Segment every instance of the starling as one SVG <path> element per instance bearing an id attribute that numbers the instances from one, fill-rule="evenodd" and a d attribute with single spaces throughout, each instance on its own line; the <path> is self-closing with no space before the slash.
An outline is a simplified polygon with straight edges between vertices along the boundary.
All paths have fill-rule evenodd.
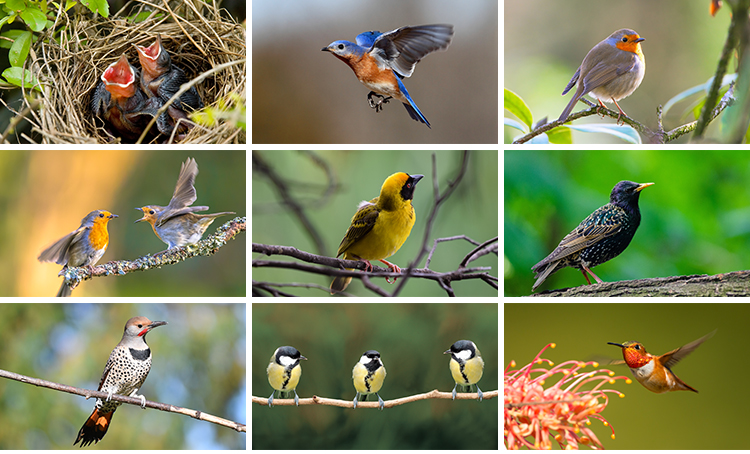
<path id="1" fill-rule="evenodd" d="M 596 210 L 579 224 L 573 231 L 563 238 L 555 250 L 544 259 L 531 268 L 536 274 L 536 281 L 532 288 L 532 292 L 551 274 L 565 267 L 573 267 L 581 270 L 588 283 L 591 284 L 587 273 L 594 277 L 598 283 L 604 282 L 589 269 L 608 261 L 622 253 L 630 243 L 640 223 L 641 217 L 638 202 L 640 191 L 655 183 L 645 183 L 641 184 L 630 181 L 620 181 L 612 190 L 609 203 Z"/>

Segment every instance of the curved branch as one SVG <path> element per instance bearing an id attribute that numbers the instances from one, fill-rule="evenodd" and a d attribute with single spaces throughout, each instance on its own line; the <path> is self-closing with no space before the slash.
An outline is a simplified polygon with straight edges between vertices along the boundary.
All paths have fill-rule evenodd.
<path id="1" fill-rule="evenodd" d="M 447 400 L 453 400 L 452 392 L 439 392 L 436 388 L 435 390 L 425 393 L 384 401 L 384 407 L 389 408 L 417 401 L 434 399 Z M 320 397 L 315 395 L 310 398 L 299 398 L 299 406 L 308 405 L 319 405 L 332 406 L 344 408 L 353 408 L 353 401 Z M 455 400 L 479 400 L 478 393 L 457 393 Z M 273 399 L 273 406 L 295 406 L 295 399 Z M 371 408 L 376 409 L 380 408 L 378 402 L 371 402 L 365 401 L 357 403 L 357 408 Z M 498 398 L 499 390 L 483 392 L 483 400 Z M 268 398 L 252 396 L 252 402 L 261 405 L 268 406 Z"/>
<path id="2" fill-rule="evenodd" d="M 63 275 L 66 283 L 74 289 L 83 281 L 94 277 L 113 276 L 122 276 L 137 271 L 145 271 L 151 268 L 158 268 L 179 263 L 188 259 L 200 256 L 209 256 L 215 253 L 230 240 L 234 238 L 238 233 L 246 231 L 246 217 L 238 217 L 225 223 L 217 228 L 216 233 L 210 235 L 196 244 L 167 250 L 154 256 L 148 255 L 136 259 L 132 261 L 124 260 L 113 261 L 91 267 L 76 267 L 64 268 L 59 275 Z"/>
<path id="3" fill-rule="evenodd" d="M 83 396 L 87 399 L 93 397 L 99 399 L 107 399 L 109 394 L 105 392 L 83 389 L 22 375 L 0 369 L 0 377 L 6 378 L 24 383 L 32 384 L 36 386 Z M 167 404 L 154 402 L 146 400 L 145 407 L 172 413 L 176 413 L 192 417 L 196 419 L 209 422 L 230 428 L 239 432 L 246 432 L 246 425 L 235 422 L 206 413 L 201 411 L 188 409 Z M 131 405 L 142 406 L 141 399 L 132 397 L 113 394 L 109 399 Z"/>

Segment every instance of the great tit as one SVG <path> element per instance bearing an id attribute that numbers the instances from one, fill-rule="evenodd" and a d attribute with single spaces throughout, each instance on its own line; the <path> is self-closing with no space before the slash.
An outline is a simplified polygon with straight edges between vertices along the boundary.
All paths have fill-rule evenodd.
<path id="1" fill-rule="evenodd" d="M 268 380 L 274 390 L 268 401 L 269 408 L 272 406 L 274 395 L 276 391 L 280 392 L 279 397 L 283 399 L 283 393 L 294 392 L 294 400 L 296 405 L 298 405 L 298 397 L 296 391 L 301 375 L 301 369 L 300 360 L 307 360 L 296 348 L 289 346 L 283 346 L 276 349 L 270 360 L 267 370 Z"/>
<path id="2" fill-rule="evenodd" d="M 355 408 L 356 408 L 359 396 L 362 395 L 364 402 L 367 395 L 375 393 L 377 395 L 379 404 L 381 411 L 384 407 L 384 403 L 378 393 L 382 386 L 386 375 L 386 370 L 380 358 L 379 352 L 374 350 L 370 350 L 363 353 L 362 357 L 355 365 L 352 372 L 354 386 L 357 392 L 353 402 Z"/>
<path id="3" fill-rule="evenodd" d="M 452 376 L 456 384 L 453 390 L 453 400 L 455 400 L 456 394 L 456 387 L 460 385 L 471 390 L 471 385 L 476 385 L 477 389 L 477 393 L 481 402 L 483 395 L 477 384 L 481 378 L 483 373 L 484 363 L 479 350 L 473 342 L 468 340 L 458 340 L 443 354 L 451 353 L 451 359 L 449 364 Z"/>

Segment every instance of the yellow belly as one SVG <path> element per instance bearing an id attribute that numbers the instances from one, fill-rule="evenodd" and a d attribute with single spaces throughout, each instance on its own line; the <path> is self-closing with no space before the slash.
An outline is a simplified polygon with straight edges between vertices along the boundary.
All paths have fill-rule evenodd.
<path id="1" fill-rule="evenodd" d="M 296 389 L 301 375 L 301 367 L 298 365 L 290 371 L 286 370 L 285 368 L 274 363 L 268 365 L 267 371 L 269 383 L 273 389 L 280 391 L 288 391 Z"/>
<path id="2" fill-rule="evenodd" d="M 346 253 L 351 254 L 364 260 L 381 260 L 389 257 L 396 253 L 407 239 L 415 222 L 415 215 L 413 210 L 383 211 L 378 215 L 377 221 L 373 227 L 364 237 L 357 241 L 348 248 Z M 353 258 L 350 254 L 346 259 Z"/>
<path id="3" fill-rule="evenodd" d="M 484 361 L 479 357 L 475 357 L 464 363 L 463 370 L 459 363 L 452 358 L 450 362 L 450 368 L 452 376 L 455 382 L 462 385 L 472 385 L 479 382 L 483 374 Z"/>
<path id="4" fill-rule="evenodd" d="M 385 368 L 381 367 L 372 374 L 369 374 L 367 368 L 360 363 L 357 363 L 352 371 L 353 375 L 353 383 L 356 391 L 362 394 L 368 394 L 377 393 L 382 387 L 386 373 Z"/>

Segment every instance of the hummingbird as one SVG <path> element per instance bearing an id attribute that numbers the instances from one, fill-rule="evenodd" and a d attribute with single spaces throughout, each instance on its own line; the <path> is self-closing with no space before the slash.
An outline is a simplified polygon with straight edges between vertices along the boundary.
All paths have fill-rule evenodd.
<path id="1" fill-rule="evenodd" d="M 672 372 L 671 367 L 696 349 L 705 341 L 714 335 L 716 330 L 693 342 L 659 356 L 649 354 L 641 343 L 634 341 L 627 341 L 622 344 L 610 342 L 607 343 L 622 348 L 624 361 L 614 361 L 610 364 L 621 364 L 626 363 L 639 383 L 652 392 L 661 393 L 684 390 L 698 393 L 698 391 L 685 383 Z"/>

